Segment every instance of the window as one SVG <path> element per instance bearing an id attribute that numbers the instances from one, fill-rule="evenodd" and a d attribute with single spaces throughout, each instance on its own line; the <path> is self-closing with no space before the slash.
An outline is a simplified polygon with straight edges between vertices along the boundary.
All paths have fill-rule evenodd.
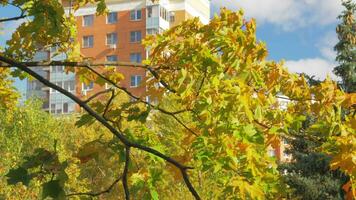
<path id="1" fill-rule="evenodd" d="M 94 37 L 91 35 L 89 36 L 84 36 L 83 39 L 83 48 L 92 48 L 93 46 L 94 41 Z"/>
<path id="2" fill-rule="evenodd" d="M 62 114 L 62 104 L 60 103 L 56 103 L 55 106 L 55 113 L 58 114 Z"/>
<path id="3" fill-rule="evenodd" d="M 83 17 L 83 25 L 84 27 L 91 26 L 93 25 L 94 15 L 86 15 L 84 16 Z"/>
<path id="4" fill-rule="evenodd" d="M 171 23 L 175 22 L 175 13 L 174 12 L 170 12 L 170 22 L 173 22 Z"/>
<path id="5" fill-rule="evenodd" d="M 91 81 L 88 85 L 84 83 L 82 85 L 82 90 L 84 91 L 88 91 L 93 89 L 94 85 L 93 81 L 92 83 Z"/>
<path id="6" fill-rule="evenodd" d="M 161 6 L 160 9 L 160 17 L 165 20 L 168 21 L 168 16 L 169 16 L 168 12 L 165 8 Z"/>
<path id="7" fill-rule="evenodd" d="M 151 18 L 153 14 L 153 10 L 151 5 L 150 7 L 147 7 L 147 17 L 150 18 Z"/>
<path id="8" fill-rule="evenodd" d="M 109 62 L 117 62 L 118 61 L 118 57 L 115 55 L 110 55 L 106 57 L 106 60 Z"/>
<path id="9" fill-rule="evenodd" d="M 116 45 L 117 43 L 117 33 L 111 33 L 107 34 L 107 36 L 106 41 L 107 45 Z"/>
<path id="10" fill-rule="evenodd" d="M 130 34 L 130 42 L 141 42 L 142 36 L 141 31 L 131 31 Z"/>
<path id="11" fill-rule="evenodd" d="M 52 72 L 56 73 L 60 73 L 64 72 L 64 67 L 62 66 L 52 66 L 51 68 Z"/>
<path id="12" fill-rule="evenodd" d="M 69 81 L 64 81 L 63 84 L 63 88 L 68 91 L 74 91 L 75 87 L 75 82 L 73 81 L 67 80 Z"/>
<path id="13" fill-rule="evenodd" d="M 138 87 L 140 85 L 142 78 L 142 76 L 138 75 L 135 75 L 131 76 L 131 85 L 129 86 L 134 87 Z"/>
<path id="14" fill-rule="evenodd" d="M 142 11 L 140 10 L 131 10 L 130 13 L 130 20 L 136 20 L 134 21 L 138 20 L 141 20 L 142 16 Z"/>
<path id="15" fill-rule="evenodd" d="M 68 103 L 63 103 L 63 113 L 68 113 Z"/>
<path id="16" fill-rule="evenodd" d="M 107 22 L 108 24 L 112 24 L 117 23 L 117 12 L 110 12 L 109 14 L 108 12 L 107 18 Z"/>
<path id="17" fill-rule="evenodd" d="M 55 114 L 53 113 L 55 113 L 56 104 L 51 104 L 51 108 L 49 109 L 51 109 L 51 113 Z"/>
<path id="18" fill-rule="evenodd" d="M 63 86 L 64 84 L 64 89 L 68 91 L 69 91 L 69 81 L 64 81 Z"/>
<path id="19" fill-rule="evenodd" d="M 158 29 L 154 28 L 149 28 L 151 29 L 147 29 L 147 34 L 149 35 L 153 35 L 158 33 L 159 32 Z"/>
<path id="20" fill-rule="evenodd" d="M 69 81 L 69 91 L 74 91 L 75 89 L 75 81 L 73 80 L 71 81 Z"/>
<path id="21" fill-rule="evenodd" d="M 137 63 L 141 63 L 142 61 L 142 57 L 141 53 L 131 53 L 130 56 L 130 62 Z"/>

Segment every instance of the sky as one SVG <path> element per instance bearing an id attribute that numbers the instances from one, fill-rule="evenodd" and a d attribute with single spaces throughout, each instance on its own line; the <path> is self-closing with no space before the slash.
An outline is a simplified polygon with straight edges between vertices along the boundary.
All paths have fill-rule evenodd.
<path id="1" fill-rule="evenodd" d="M 325 79 L 328 75 L 335 80 L 337 77 L 331 72 L 336 64 L 334 60 L 336 55 L 332 48 L 338 40 L 335 31 L 336 26 L 339 22 L 337 17 L 343 9 L 341 5 L 341 0 L 223 0 L 211 0 L 212 15 L 218 13 L 221 7 L 226 7 L 232 10 L 236 10 L 243 9 L 247 19 L 255 18 L 257 22 L 257 35 L 258 39 L 266 43 L 269 51 L 269 59 L 278 61 L 283 60 L 291 72 L 303 72 L 321 79 Z M 23 21 L 17 21 L 1 25 L 3 29 L 3 34 L 0 34 L 0 46 L 4 45 L 6 40 L 10 38 L 12 31 Z M 4 8 L 0 7 L 0 18 L 12 16 L 16 16 L 19 11 L 15 8 L 7 7 Z M 22 90 L 25 86 L 23 82 L 16 81 L 16 86 Z"/>

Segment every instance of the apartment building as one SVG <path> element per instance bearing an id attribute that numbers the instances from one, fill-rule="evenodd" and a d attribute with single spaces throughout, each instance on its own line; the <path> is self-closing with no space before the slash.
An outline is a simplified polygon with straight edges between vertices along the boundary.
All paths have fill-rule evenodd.
<path id="1" fill-rule="evenodd" d="M 140 41 L 149 34 L 155 34 L 160 33 L 178 24 L 183 21 L 193 17 L 199 17 L 200 21 L 204 24 L 208 23 L 210 18 L 210 0 L 162 0 L 153 2 L 150 0 L 107 0 L 108 14 L 99 16 L 95 14 L 97 6 L 88 4 L 76 11 L 71 8 L 72 1 L 68 0 L 63 0 L 62 3 L 67 13 L 74 13 L 77 21 L 77 27 L 78 37 L 76 38 L 80 45 L 81 54 L 86 58 L 95 62 L 118 61 L 140 63 L 148 57 L 148 52 Z M 79 110 L 75 103 L 63 95 L 54 90 L 49 89 L 40 84 L 35 81 L 28 81 L 27 93 L 27 97 L 36 96 L 44 100 L 44 109 L 53 114 L 62 114 L 71 113 Z M 79 81 L 73 72 L 68 74 L 63 71 L 64 66 L 52 66 L 54 67 L 41 68 L 39 72 L 58 85 L 80 97 L 97 92 L 104 89 L 98 85 L 91 83 L 87 85 Z M 135 95 L 140 96 L 144 94 L 145 87 L 140 86 L 140 83 L 145 80 L 146 72 L 144 69 L 121 66 L 117 70 L 124 75 L 126 79 L 121 82 L 121 85 L 127 88 Z M 63 60 L 66 58 L 60 55 L 53 58 L 50 53 L 54 51 L 38 53 L 38 60 Z"/>

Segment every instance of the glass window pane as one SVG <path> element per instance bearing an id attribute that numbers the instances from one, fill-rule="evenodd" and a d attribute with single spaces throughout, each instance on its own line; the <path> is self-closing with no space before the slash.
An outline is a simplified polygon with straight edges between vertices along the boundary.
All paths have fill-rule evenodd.
<path id="1" fill-rule="evenodd" d="M 133 31 L 131 32 L 130 33 L 130 42 L 135 42 L 135 32 Z"/>
<path id="2" fill-rule="evenodd" d="M 106 59 L 108 62 L 117 62 L 118 61 L 118 57 L 115 55 L 109 55 L 111 56 L 107 56 Z"/>
<path id="3" fill-rule="evenodd" d="M 141 19 L 142 17 L 142 11 L 141 10 L 137 10 L 137 20 Z"/>
<path id="4" fill-rule="evenodd" d="M 70 81 L 69 85 L 69 89 L 70 91 L 74 91 L 75 89 L 75 81 Z"/>
<path id="5" fill-rule="evenodd" d="M 131 76 L 131 82 L 130 86 L 133 87 L 137 86 L 136 85 L 135 76 Z"/>
<path id="6" fill-rule="evenodd" d="M 130 11 L 130 18 L 131 20 L 135 20 L 135 10 L 131 10 L 133 11 Z"/>
<path id="7" fill-rule="evenodd" d="M 110 24 L 116 23 L 117 21 L 117 13 L 115 12 L 110 12 L 107 17 L 107 22 Z"/>
<path id="8" fill-rule="evenodd" d="M 141 76 L 137 76 L 137 86 L 141 84 L 142 77 Z"/>
<path id="9" fill-rule="evenodd" d="M 94 17 L 93 15 L 85 15 L 87 16 L 83 16 L 83 26 L 92 26 Z"/>
<path id="10" fill-rule="evenodd" d="M 63 106 L 63 113 L 68 113 L 68 103 L 64 103 Z"/>
<path id="11" fill-rule="evenodd" d="M 63 86 L 65 90 L 69 91 L 70 90 L 69 85 L 69 81 L 64 81 L 64 86 Z"/>

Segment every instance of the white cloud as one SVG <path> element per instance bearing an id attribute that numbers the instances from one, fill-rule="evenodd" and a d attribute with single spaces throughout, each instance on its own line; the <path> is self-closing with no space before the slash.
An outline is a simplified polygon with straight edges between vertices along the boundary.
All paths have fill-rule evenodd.
<path id="1" fill-rule="evenodd" d="M 338 16 L 342 9 L 341 0 L 232 0 L 226 1 L 216 0 L 212 0 L 213 7 L 216 12 L 219 7 L 226 7 L 235 10 L 243 8 L 247 17 L 252 17 L 257 19 L 258 23 L 271 23 L 281 27 L 285 30 L 293 30 L 297 28 L 316 24 L 325 25 L 336 22 Z"/>
<path id="2" fill-rule="evenodd" d="M 338 41 L 338 39 L 335 31 L 329 31 L 331 32 L 327 32 L 319 41 L 316 45 L 316 47 L 318 47 L 321 54 L 324 58 L 330 61 L 334 61 L 336 56 L 336 52 L 334 51 L 334 47 Z"/>
<path id="3" fill-rule="evenodd" d="M 326 78 L 329 75 L 333 80 L 337 80 L 338 79 L 335 74 L 334 75 L 332 71 L 335 66 L 335 63 L 325 59 L 319 58 L 306 58 L 308 59 L 290 60 L 285 62 L 285 66 L 292 72 L 301 73 L 305 73 L 311 76 L 315 76 L 317 78 L 322 80 Z"/>

